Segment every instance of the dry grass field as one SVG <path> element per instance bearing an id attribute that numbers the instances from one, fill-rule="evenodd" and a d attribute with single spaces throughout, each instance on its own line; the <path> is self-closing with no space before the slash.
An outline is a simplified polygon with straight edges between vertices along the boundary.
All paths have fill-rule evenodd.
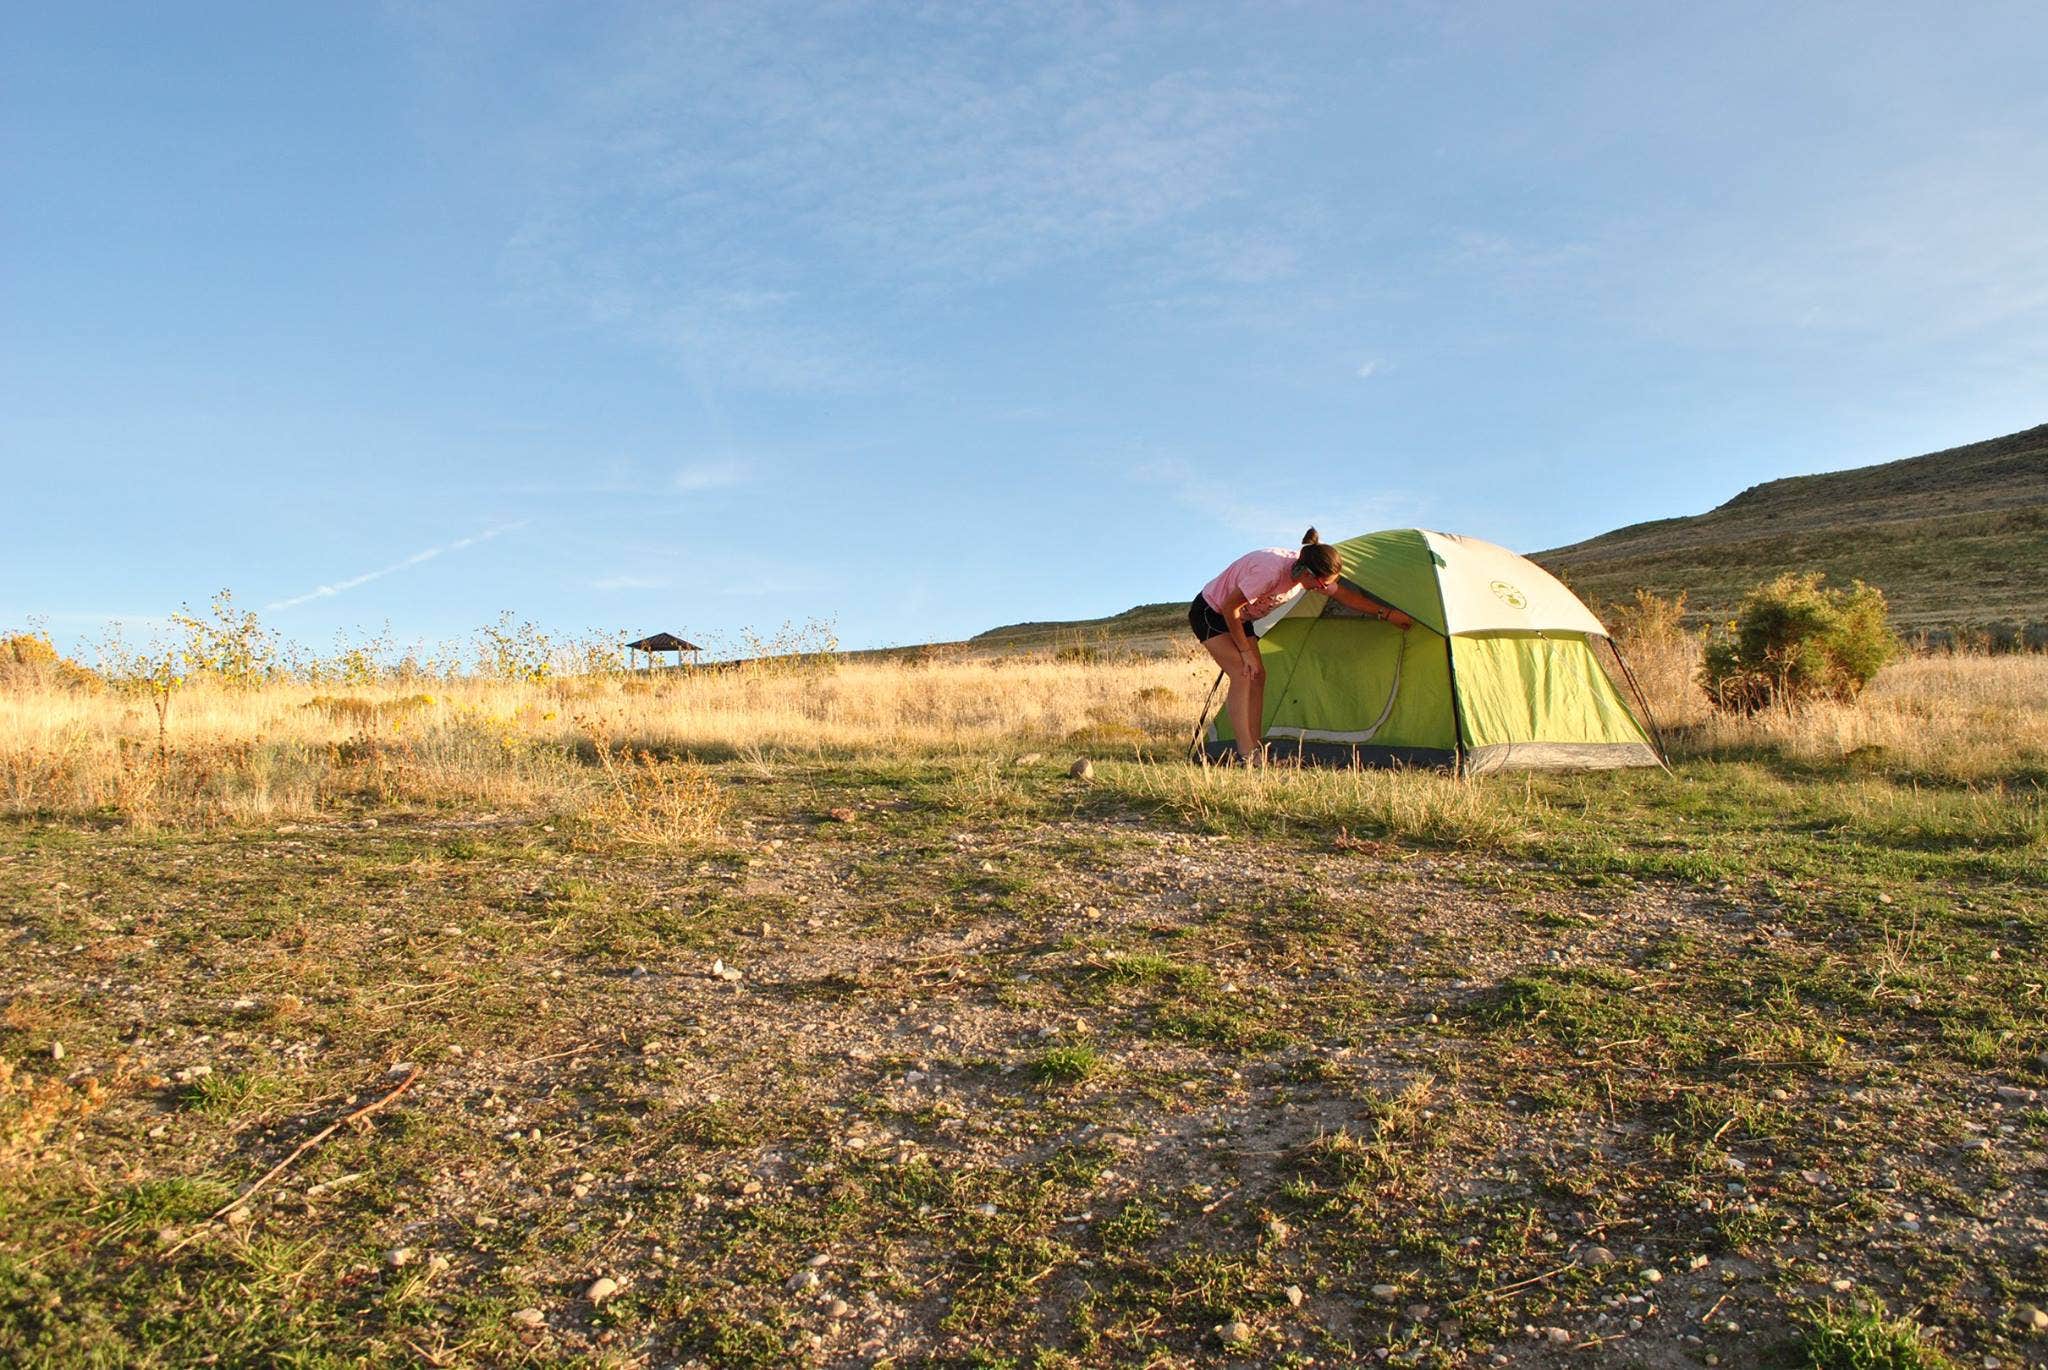
<path id="1" fill-rule="evenodd" d="M 630 678 L 174 689 L 161 728 L 148 696 L 31 680 L 0 697 L 0 1362 L 25 1365 L 1693 1365 L 1922 1366 L 2038 1363 L 2048 1348 L 2048 966 L 2048 657 L 1918 657 L 1890 666 L 1857 703 L 1737 719 L 1707 711 L 1681 639 L 1636 660 L 1670 738 L 1675 773 L 1550 777 L 1202 770 L 1181 757 L 1210 675 L 1199 659 L 842 661 Z"/>

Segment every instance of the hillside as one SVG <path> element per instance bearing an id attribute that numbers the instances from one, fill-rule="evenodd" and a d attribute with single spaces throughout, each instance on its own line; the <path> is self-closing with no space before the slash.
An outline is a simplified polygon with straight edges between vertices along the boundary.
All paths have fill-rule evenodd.
<path id="1" fill-rule="evenodd" d="M 1785 570 L 1821 570 L 1837 583 L 1860 578 L 1886 591 L 1896 623 L 1910 631 L 1977 625 L 2027 632 L 2031 641 L 2048 637 L 2048 425 L 1937 453 L 1843 471 L 1781 479 L 1752 487 L 1705 514 L 1635 524 L 1579 543 L 1530 554 L 1593 603 L 1626 601 L 1639 586 L 1667 596 L 1685 591 L 1695 622 L 1730 616 L 1746 589 Z M 1184 633 L 1184 603 L 1142 605 L 1106 618 L 1014 624 L 971 638 L 972 649 L 1005 652 L 1086 646 L 1158 652 Z"/>
<path id="2" fill-rule="evenodd" d="M 2040 572 L 2048 565 L 2048 425 L 1938 453 L 1844 471 L 1783 479 L 1752 487 L 1705 514 L 1632 525 L 1580 543 L 1531 554 L 1589 599 L 1624 600 L 1639 586 L 1664 594 L 1685 590 L 1698 617 L 1722 617 L 1732 611 L 1746 588 L 1783 570 L 1821 570 L 1837 581 L 1860 578 L 1885 590 L 1899 624 L 1909 629 L 1975 624 L 2048 625 L 2048 587 Z"/>

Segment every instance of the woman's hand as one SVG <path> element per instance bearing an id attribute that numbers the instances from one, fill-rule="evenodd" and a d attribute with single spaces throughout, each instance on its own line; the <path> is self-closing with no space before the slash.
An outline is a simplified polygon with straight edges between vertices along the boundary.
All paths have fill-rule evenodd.
<path id="1" fill-rule="evenodd" d="M 1246 648 L 1243 653 L 1248 678 L 1254 681 L 1263 681 L 1266 674 L 1261 653 L 1255 644 Z"/>

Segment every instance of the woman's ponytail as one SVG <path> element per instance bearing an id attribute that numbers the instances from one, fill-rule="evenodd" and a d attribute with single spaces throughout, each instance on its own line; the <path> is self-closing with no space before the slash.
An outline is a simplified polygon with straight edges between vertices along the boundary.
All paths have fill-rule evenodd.
<path id="1" fill-rule="evenodd" d="M 1338 574 L 1341 568 L 1341 560 L 1336 549 L 1321 542 L 1316 529 L 1311 526 L 1303 536 L 1302 545 L 1295 564 L 1295 574 L 1299 576 L 1305 573 L 1319 580 Z"/>

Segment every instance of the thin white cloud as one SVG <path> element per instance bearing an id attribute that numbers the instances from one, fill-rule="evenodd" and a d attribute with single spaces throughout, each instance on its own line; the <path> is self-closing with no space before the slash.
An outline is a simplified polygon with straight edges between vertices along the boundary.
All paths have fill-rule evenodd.
<path id="1" fill-rule="evenodd" d="M 1378 374 L 1382 367 L 1382 362 L 1377 359 L 1368 359 L 1360 364 L 1356 369 L 1355 374 L 1360 379 L 1369 379 Z"/>
<path id="2" fill-rule="evenodd" d="M 521 298 L 574 325 L 622 332 L 668 353 L 703 382 L 822 392 L 912 384 L 889 315 L 924 300 L 1119 251 L 1163 251 L 1202 276 L 1239 285 L 1269 283 L 1300 269 L 1292 245 L 1258 234 L 1219 235 L 1213 217 L 1257 182 L 1259 145 L 1291 107 L 1292 74 L 1242 52 L 1220 68 L 1193 58 L 1205 21 L 1167 11 L 957 9 L 877 13 L 827 1 L 643 11 L 556 64 L 548 82 L 521 82 L 521 118 L 495 129 L 489 147 L 524 203 L 499 262 L 507 286 Z M 411 23 L 426 69 L 452 85 L 492 80 L 506 49 L 502 24 L 471 27 L 422 17 Z"/>
<path id="3" fill-rule="evenodd" d="M 522 520 L 515 523 L 495 526 L 480 533 L 426 549 L 386 566 L 337 582 L 322 585 L 302 594 L 273 602 L 265 606 L 266 613 L 290 609 L 313 600 L 333 597 L 368 583 L 424 563 L 449 553 L 459 551 L 526 527 L 532 520 Z"/>
<path id="4" fill-rule="evenodd" d="M 680 493 L 696 493 L 739 485 L 749 478 L 751 471 L 746 463 L 736 460 L 717 460 L 689 464 L 675 471 L 670 483 L 671 489 Z"/>

